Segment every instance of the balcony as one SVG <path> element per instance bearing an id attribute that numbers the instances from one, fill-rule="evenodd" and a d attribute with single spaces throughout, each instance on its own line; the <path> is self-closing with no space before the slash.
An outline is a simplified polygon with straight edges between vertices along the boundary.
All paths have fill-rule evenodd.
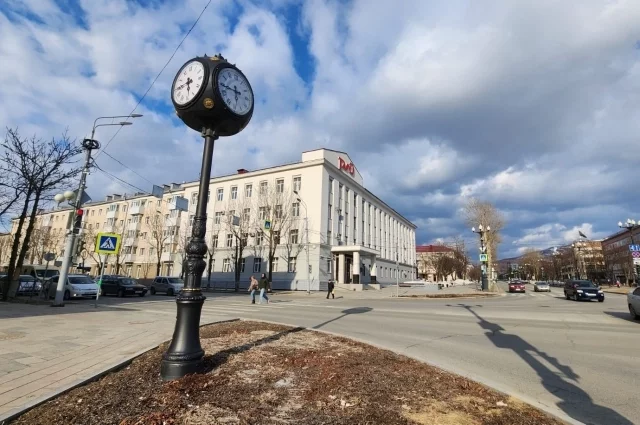
<path id="1" fill-rule="evenodd" d="M 176 217 L 168 217 L 164 219 L 164 226 L 166 227 L 173 226 L 177 226 L 179 223 L 180 219 L 177 215 Z"/>
<path id="2" fill-rule="evenodd" d="M 133 263 L 135 260 L 136 255 L 134 254 L 125 254 L 123 258 L 123 262 L 126 263 Z"/>
<path id="3" fill-rule="evenodd" d="M 111 233 L 115 231 L 116 230 L 116 226 L 112 224 L 105 224 L 103 228 L 101 229 L 99 229 L 101 233 Z"/>
<path id="4" fill-rule="evenodd" d="M 106 214 L 106 218 L 113 218 L 117 217 L 119 211 L 117 210 L 107 210 Z"/>
<path id="5" fill-rule="evenodd" d="M 129 215 L 139 215 L 144 213 L 144 211 L 146 204 L 144 205 L 131 205 L 129 208 Z"/>
<path id="6" fill-rule="evenodd" d="M 122 243 L 123 246 L 134 246 L 137 242 L 137 238 L 133 237 L 125 237 Z"/>
<path id="7" fill-rule="evenodd" d="M 188 200 L 185 198 L 181 196 L 177 196 L 168 202 L 168 208 L 169 210 L 173 210 L 188 211 Z"/>
<path id="8" fill-rule="evenodd" d="M 141 226 L 141 222 L 132 222 L 128 224 L 126 230 L 140 230 Z"/>
<path id="9" fill-rule="evenodd" d="M 161 262 L 173 262 L 175 258 L 175 253 L 163 252 L 161 255 Z"/>

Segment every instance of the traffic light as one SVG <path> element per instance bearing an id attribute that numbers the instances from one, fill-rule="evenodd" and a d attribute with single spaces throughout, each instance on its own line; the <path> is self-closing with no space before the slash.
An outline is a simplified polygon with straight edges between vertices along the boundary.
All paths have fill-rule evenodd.
<path id="1" fill-rule="evenodd" d="M 78 234 L 82 226 L 83 213 L 83 209 L 78 209 L 77 211 L 76 209 L 76 214 L 74 222 L 73 231 L 74 234 Z"/>

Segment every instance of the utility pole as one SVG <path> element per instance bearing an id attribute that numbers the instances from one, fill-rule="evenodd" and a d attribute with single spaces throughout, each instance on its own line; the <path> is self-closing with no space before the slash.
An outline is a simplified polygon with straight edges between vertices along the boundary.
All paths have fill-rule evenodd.
<path id="1" fill-rule="evenodd" d="M 80 208 L 86 186 L 86 179 L 89 169 L 91 158 L 91 151 L 99 148 L 99 144 L 96 140 L 90 139 L 84 139 L 82 145 L 86 152 L 85 163 L 81 175 L 79 187 L 74 200 L 72 216 L 67 231 L 64 252 L 64 256 L 57 284 L 55 299 L 52 306 L 56 307 L 60 307 L 64 306 L 64 295 L 68 272 L 72 257 L 74 255 L 73 250 L 75 242 L 75 235 L 80 231 L 82 216 Z M 56 195 L 56 200 L 62 201 L 61 195 Z"/>
<path id="2" fill-rule="evenodd" d="M 306 212 L 306 206 L 305 209 L 305 226 L 306 248 L 306 252 L 307 274 L 307 293 L 310 294 L 311 269 L 309 253 L 310 244 L 309 244 L 308 221 L 308 216 Z"/>
<path id="3" fill-rule="evenodd" d="M 485 234 L 490 231 L 490 226 L 483 227 L 481 223 L 478 227 L 478 231 L 474 226 L 472 229 L 473 232 L 479 234 L 480 238 L 481 265 L 481 271 L 482 291 L 488 291 L 488 281 L 487 277 L 488 265 L 488 256 L 486 253 L 487 247 L 485 244 Z"/>

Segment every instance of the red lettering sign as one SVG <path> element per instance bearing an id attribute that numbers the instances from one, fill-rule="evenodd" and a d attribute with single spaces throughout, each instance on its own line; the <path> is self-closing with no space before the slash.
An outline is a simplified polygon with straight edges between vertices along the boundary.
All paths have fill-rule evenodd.
<path id="1" fill-rule="evenodd" d="M 355 173 L 355 167 L 353 163 L 352 162 L 347 164 L 342 158 L 339 158 L 339 168 L 342 170 L 346 171 L 353 176 Z"/>

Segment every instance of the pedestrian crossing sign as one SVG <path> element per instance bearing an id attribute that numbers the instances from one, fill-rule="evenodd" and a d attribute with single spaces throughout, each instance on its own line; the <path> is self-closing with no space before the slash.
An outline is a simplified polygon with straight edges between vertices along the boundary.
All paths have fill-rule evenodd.
<path id="1" fill-rule="evenodd" d="M 98 233 L 96 240 L 95 252 L 102 254 L 116 254 L 119 252 L 121 240 L 121 236 L 119 234 L 109 233 Z"/>

